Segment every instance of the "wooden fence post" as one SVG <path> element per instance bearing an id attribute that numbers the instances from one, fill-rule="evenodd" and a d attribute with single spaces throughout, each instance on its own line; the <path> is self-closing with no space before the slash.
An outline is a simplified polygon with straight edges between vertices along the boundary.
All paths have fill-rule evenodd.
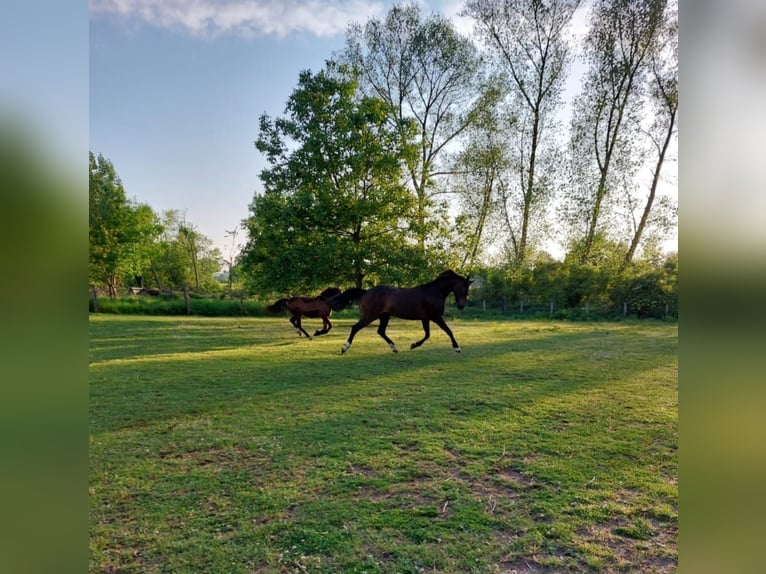
<path id="1" fill-rule="evenodd" d="M 190 299 L 188 291 L 188 289 L 185 285 L 184 290 L 184 296 L 186 308 L 186 313 L 187 315 L 191 315 L 191 308 Z"/>
<path id="2" fill-rule="evenodd" d="M 96 313 L 100 312 L 99 311 L 98 300 L 96 288 L 95 286 L 91 286 L 91 296 L 93 304 L 93 311 Z"/>

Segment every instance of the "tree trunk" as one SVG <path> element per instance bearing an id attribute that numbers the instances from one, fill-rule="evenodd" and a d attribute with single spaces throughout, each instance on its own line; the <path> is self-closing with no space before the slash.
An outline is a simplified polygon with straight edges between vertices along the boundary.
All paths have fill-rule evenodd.
<path id="1" fill-rule="evenodd" d="M 99 309 L 97 291 L 95 286 L 91 286 L 91 297 L 93 304 L 93 312 L 95 313 L 99 313 Z"/>
<path id="2" fill-rule="evenodd" d="M 622 270 L 629 265 L 633 258 L 640 242 L 650 214 L 656 194 L 660 174 L 667 150 L 671 141 L 675 123 L 676 109 L 672 109 L 669 120 L 668 129 L 656 163 L 649 195 L 641 218 L 635 232 L 629 248 L 625 256 L 622 266 Z"/>
<path id="3" fill-rule="evenodd" d="M 191 315 L 191 307 L 189 294 L 188 289 L 187 287 L 184 287 L 183 294 L 184 292 L 184 296 L 186 311 L 186 316 Z"/>

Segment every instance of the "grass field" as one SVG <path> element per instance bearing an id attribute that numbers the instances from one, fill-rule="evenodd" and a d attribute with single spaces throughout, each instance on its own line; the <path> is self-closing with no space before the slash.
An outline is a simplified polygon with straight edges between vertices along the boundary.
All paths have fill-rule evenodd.
<path id="1" fill-rule="evenodd" d="M 419 323 L 392 320 L 388 331 L 402 352 L 393 354 L 371 326 L 359 333 L 347 355 L 338 354 L 354 319 L 336 319 L 333 332 L 310 341 L 297 337 L 286 318 L 185 318 L 90 315 L 90 571 L 131 573 L 370 572 L 674 572 L 677 568 L 678 325 L 652 322 L 578 323 L 467 320 L 446 317 L 464 352 L 453 354 L 447 336 L 434 326 L 429 342 L 411 352 L 408 344 L 422 337 Z M 311 333 L 320 321 L 307 320 Z"/>

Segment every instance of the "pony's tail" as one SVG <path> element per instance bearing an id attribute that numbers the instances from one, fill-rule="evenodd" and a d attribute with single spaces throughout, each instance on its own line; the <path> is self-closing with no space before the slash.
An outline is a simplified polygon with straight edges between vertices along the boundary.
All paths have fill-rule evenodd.
<path id="1" fill-rule="evenodd" d="M 266 307 L 267 311 L 274 313 L 279 312 L 285 309 L 285 305 L 288 299 L 284 298 L 277 301 L 273 304 Z"/>
<path id="2" fill-rule="evenodd" d="M 330 308 L 335 311 L 339 311 L 355 303 L 366 293 L 366 289 L 356 288 L 351 288 L 331 298 L 329 301 Z"/>

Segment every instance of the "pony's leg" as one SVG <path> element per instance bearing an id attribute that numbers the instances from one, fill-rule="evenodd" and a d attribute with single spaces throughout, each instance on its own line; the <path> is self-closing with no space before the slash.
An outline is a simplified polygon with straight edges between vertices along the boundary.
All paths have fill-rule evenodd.
<path id="1" fill-rule="evenodd" d="M 449 327 L 447 325 L 442 316 L 439 317 L 432 320 L 449 336 L 452 343 L 453 350 L 460 354 L 461 350 Z"/>
<path id="2" fill-rule="evenodd" d="M 301 330 L 297 319 L 295 316 L 291 316 L 289 319 L 299 337 L 301 336 Z"/>
<path id="3" fill-rule="evenodd" d="M 332 328 L 332 324 L 329 319 L 328 317 L 322 317 L 323 325 L 323 329 L 321 330 L 317 329 L 314 334 L 315 337 L 323 334 L 327 334 Z"/>
<path id="4" fill-rule="evenodd" d="M 371 323 L 375 319 L 368 319 L 360 319 L 356 324 L 352 326 L 349 336 L 347 340 L 344 344 L 341 350 L 341 354 L 344 354 L 350 347 L 357 332 Z"/>
<path id="5" fill-rule="evenodd" d="M 422 321 L 422 325 L 425 333 L 424 337 L 420 340 L 411 344 L 411 349 L 414 349 L 422 345 L 430 336 L 430 321 L 427 319 Z"/>
<path id="6" fill-rule="evenodd" d="M 295 324 L 299 335 L 299 337 L 302 332 L 308 339 L 312 339 L 311 335 L 303 329 L 301 322 L 301 318 L 297 316 Z"/>
<path id="7" fill-rule="evenodd" d="M 398 350 L 393 341 L 386 335 L 385 331 L 390 319 L 390 315 L 387 313 L 385 313 L 380 316 L 380 320 L 379 325 L 377 332 L 388 344 L 393 352 L 397 354 Z"/>

